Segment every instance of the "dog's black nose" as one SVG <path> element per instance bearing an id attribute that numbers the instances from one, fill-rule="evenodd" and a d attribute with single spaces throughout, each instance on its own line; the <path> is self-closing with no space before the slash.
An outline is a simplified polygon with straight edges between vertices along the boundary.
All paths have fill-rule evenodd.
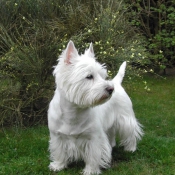
<path id="1" fill-rule="evenodd" d="M 110 95 L 111 95 L 114 89 L 113 87 L 107 87 L 106 90 L 109 94 Z"/>

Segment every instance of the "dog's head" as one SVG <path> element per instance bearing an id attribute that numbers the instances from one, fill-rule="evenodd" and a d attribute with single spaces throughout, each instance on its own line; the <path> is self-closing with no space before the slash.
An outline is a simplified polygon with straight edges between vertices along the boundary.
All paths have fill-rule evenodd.
<path id="1" fill-rule="evenodd" d="M 76 104 L 80 107 L 88 107 L 98 105 L 103 103 L 108 100 L 111 96 L 114 89 L 114 87 L 112 81 L 106 81 L 107 73 L 105 66 L 100 64 L 96 61 L 93 49 L 92 42 L 87 50 L 86 49 L 84 54 L 80 55 L 79 54 L 72 41 L 70 41 L 67 46 L 67 47 L 60 56 L 58 65 L 55 67 L 54 74 L 56 78 L 56 83 L 58 88 L 62 90 L 65 94 L 67 100 Z"/>

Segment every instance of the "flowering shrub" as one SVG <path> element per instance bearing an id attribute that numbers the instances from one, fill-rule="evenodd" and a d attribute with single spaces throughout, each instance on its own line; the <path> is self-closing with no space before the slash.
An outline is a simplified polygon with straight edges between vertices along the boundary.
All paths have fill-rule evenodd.
<path id="1" fill-rule="evenodd" d="M 160 0 L 149 0 L 145 1 L 135 0 L 125 0 L 125 1 L 130 8 L 130 13 L 128 13 L 131 23 L 139 29 L 148 40 L 147 43 L 147 49 L 149 53 L 150 66 L 154 68 L 164 69 L 168 66 L 169 67 L 174 67 L 175 63 L 175 54 L 174 56 L 175 48 L 175 12 L 174 1 Z"/>
<path id="2" fill-rule="evenodd" d="M 122 1 L 111 1 L 107 2 L 103 0 L 99 2 L 98 0 L 91 1 L 71 0 L 73 1 L 57 0 L 44 1 L 34 0 L 12 0 L 10 1 L 2 0 L 0 7 L 1 24 L 0 25 L 0 75 L 1 81 L 0 96 L 0 112 L 1 110 L 0 124 L 12 124 L 23 125 L 36 124 L 37 122 L 46 121 L 47 107 L 49 101 L 52 95 L 54 88 L 54 81 L 52 77 L 52 67 L 56 64 L 56 60 L 58 56 L 66 46 L 70 38 L 74 41 L 77 48 L 80 48 L 79 53 L 84 52 L 84 49 L 88 47 L 90 42 L 93 42 L 96 55 L 99 61 L 106 64 L 110 72 L 111 78 L 116 74 L 121 63 L 126 60 L 130 65 L 127 70 L 131 74 L 137 74 L 135 67 L 140 67 L 148 64 L 147 59 L 147 54 L 144 45 L 143 38 L 137 34 L 124 17 L 124 6 Z"/>

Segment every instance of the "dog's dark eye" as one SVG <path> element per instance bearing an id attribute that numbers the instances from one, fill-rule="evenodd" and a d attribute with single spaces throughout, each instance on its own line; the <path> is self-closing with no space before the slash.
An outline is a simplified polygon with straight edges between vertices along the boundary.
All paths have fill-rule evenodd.
<path id="1" fill-rule="evenodd" d="M 93 79 L 93 75 L 88 75 L 86 78 L 90 80 Z"/>

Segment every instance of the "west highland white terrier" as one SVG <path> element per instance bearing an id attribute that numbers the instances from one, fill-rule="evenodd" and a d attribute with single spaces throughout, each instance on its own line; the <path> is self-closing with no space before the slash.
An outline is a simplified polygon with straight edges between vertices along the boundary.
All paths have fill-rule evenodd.
<path id="1" fill-rule="evenodd" d="M 54 171 L 59 171 L 67 167 L 68 164 L 73 161 L 82 160 L 86 163 L 83 172 L 84 175 L 101 174 L 101 168 L 109 168 L 111 161 L 111 153 L 112 149 L 116 144 L 116 135 L 118 135 L 120 139 L 120 145 L 123 146 L 126 151 L 136 151 L 137 140 L 140 140 L 143 134 L 141 126 L 135 117 L 130 99 L 121 85 L 125 72 L 126 62 L 123 63 L 120 68 L 118 73 L 112 81 L 106 80 L 107 72 L 104 65 L 99 64 L 96 60 L 94 53 L 92 43 L 85 53 L 80 56 L 72 41 L 71 40 L 59 58 L 59 62 L 55 68 L 53 73 L 55 77 L 56 85 L 55 93 L 50 103 L 48 113 L 48 124 L 50 132 L 50 139 L 49 146 L 51 162 L 49 168 Z"/>

